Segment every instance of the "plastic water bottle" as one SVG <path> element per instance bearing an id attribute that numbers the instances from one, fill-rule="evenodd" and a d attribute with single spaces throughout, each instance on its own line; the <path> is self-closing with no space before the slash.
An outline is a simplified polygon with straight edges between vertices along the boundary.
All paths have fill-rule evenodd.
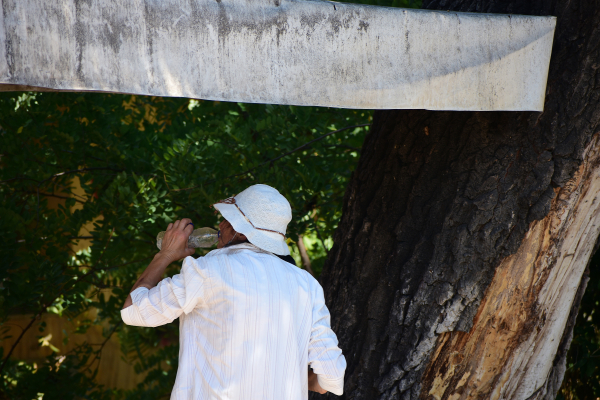
<path id="1" fill-rule="evenodd" d="M 206 227 L 193 230 L 188 239 L 188 248 L 207 248 L 212 246 L 217 243 L 218 239 L 218 233 L 215 229 Z M 157 235 L 157 246 L 159 250 L 161 249 L 162 241 L 166 232 L 164 230 Z"/>

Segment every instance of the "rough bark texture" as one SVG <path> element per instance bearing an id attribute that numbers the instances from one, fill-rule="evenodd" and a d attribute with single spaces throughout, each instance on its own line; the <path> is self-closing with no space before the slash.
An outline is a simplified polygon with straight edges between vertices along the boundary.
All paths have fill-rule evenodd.
<path id="1" fill-rule="evenodd" d="M 568 318 L 585 268 L 594 248 L 600 227 L 600 153 L 599 134 L 595 136 L 586 150 L 583 163 L 573 178 L 562 187 L 556 189 L 557 195 L 551 205 L 551 211 L 546 217 L 531 224 L 518 251 L 502 261 L 482 301 L 470 332 L 445 332 L 439 336 L 437 346 L 422 380 L 421 399 L 540 399 L 556 395 L 551 382 L 548 386 L 549 375 L 555 381 L 562 366 L 553 363 L 568 322 Z"/>
<path id="2" fill-rule="evenodd" d="M 405 111 L 376 112 L 372 131 L 366 139 L 359 164 L 346 193 L 343 215 L 322 279 L 335 330 L 347 360 L 345 399 L 415 399 L 429 395 L 436 376 L 451 377 L 442 369 L 450 364 L 435 362 L 452 336 L 482 329 L 472 323 L 494 299 L 485 295 L 504 264 L 509 265 L 531 236 L 546 238 L 553 220 L 548 216 L 561 205 L 556 193 L 572 196 L 566 213 L 577 213 L 582 193 L 589 189 L 595 168 L 583 159 L 600 124 L 600 2 L 587 0 L 557 1 L 425 1 L 424 7 L 448 10 L 553 15 L 558 17 L 544 113 L 504 113 Z M 559 355 L 546 354 L 554 363 L 545 382 L 535 383 L 541 391 L 514 394 L 515 398 L 552 398 L 561 382 L 564 356 L 573 327 L 563 318 L 562 332 L 556 338 Z M 493 379 L 507 375 L 507 366 L 496 363 L 497 371 L 451 397 L 458 398 L 471 391 L 481 398 L 493 398 L 494 389 L 506 385 Z M 535 296 L 531 297 L 522 332 L 526 337 L 547 326 Z M 567 297 L 566 314 L 576 312 L 580 296 L 575 295 L 581 280 L 581 263 L 586 264 L 591 250 L 582 249 L 578 263 L 568 264 L 580 268 L 578 278 Z M 545 279 L 557 270 L 557 249 L 565 238 L 559 235 L 544 247 L 554 259 L 545 260 Z M 508 280 L 527 264 L 537 266 L 544 257 L 540 252 L 539 259 L 513 264 L 518 268 L 504 271 Z M 590 224 L 585 243 L 595 242 L 597 233 Z M 509 342 L 515 349 L 523 345 L 517 334 Z M 449 386 L 436 395 L 450 399 Z M 512 312 L 520 312 L 519 304 L 513 304 Z M 454 388 L 460 388 L 460 379 L 454 380 Z M 423 379 L 426 368 L 431 379 Z M 571 276 L 578 273 L 565 267 Z M 543 286 L 544 281 L 532 281 Z"/>

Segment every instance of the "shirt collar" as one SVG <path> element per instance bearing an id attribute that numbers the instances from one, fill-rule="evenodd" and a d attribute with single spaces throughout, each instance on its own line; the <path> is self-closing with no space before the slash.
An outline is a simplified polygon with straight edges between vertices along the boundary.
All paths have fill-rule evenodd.
<path id="1" fill-rule="evenodd" d="M 238 243 L 240 244 L 231 245 L 227 247 L 213 250 L 204 257 L 226 254 L 241 250 L 248 250 L 253 251 L 257 253 L 273 254 L 256 246 L 248 242 Z"/>

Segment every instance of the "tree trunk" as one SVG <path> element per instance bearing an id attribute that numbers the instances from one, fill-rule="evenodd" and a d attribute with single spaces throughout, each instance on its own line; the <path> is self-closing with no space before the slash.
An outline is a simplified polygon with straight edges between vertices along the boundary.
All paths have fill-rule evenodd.
<path id="1" fill-rule="evenodd" d="M 321 278 L 335 330 L 347 360 L 345 399 L 554 399 L 561 383 L 575 316 L 587 281 L 584 271 L 594 248 L 600 229 L 600 107 L 600 2 L 587 0 L 557 1 L 425 0 L 425 8 L 461 11 L 553 15 L 558 17 L 544 112 L 488 112 L 381 111 L 375 114 L 373 128 L 365 142 L 359 163 L 345 196 L 343 216 Z"/>

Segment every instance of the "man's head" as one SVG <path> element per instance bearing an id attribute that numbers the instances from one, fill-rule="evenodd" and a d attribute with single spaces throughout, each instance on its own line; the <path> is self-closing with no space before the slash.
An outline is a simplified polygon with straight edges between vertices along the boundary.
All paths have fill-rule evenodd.
<path id="1" fill-rule="evenodd" d="M 221 223 L 220 228 L 222 229 L 223 239 L 219 241 L 219 247 L 223 247 L 230 240 L 238 242 L 237 238 L 243 236 L 251 243 L 260 248 L 279 255 L 289 255 L 289 250 L 285 238 L 286 228 L 292 217 L 291 208 L 288 201 L 275 189 L 267 185 L 258 184 L 252 186 L 235 196 L 224 200 L 213 205 L 224 218 L 228 224 Z M 229 230 L 228 223 L 234 231 L 232 240 L 227 233 Z"/>
<path id="2" fill-rule="evenodd" d="M 248 241 L 245 235 L 235 231 L 232 225 L 224 218 L 219 225 L 219 237 L 218 239 L 217 248 L 222 248 L 228 245 L 232 245 L 242 243 Z"/>

